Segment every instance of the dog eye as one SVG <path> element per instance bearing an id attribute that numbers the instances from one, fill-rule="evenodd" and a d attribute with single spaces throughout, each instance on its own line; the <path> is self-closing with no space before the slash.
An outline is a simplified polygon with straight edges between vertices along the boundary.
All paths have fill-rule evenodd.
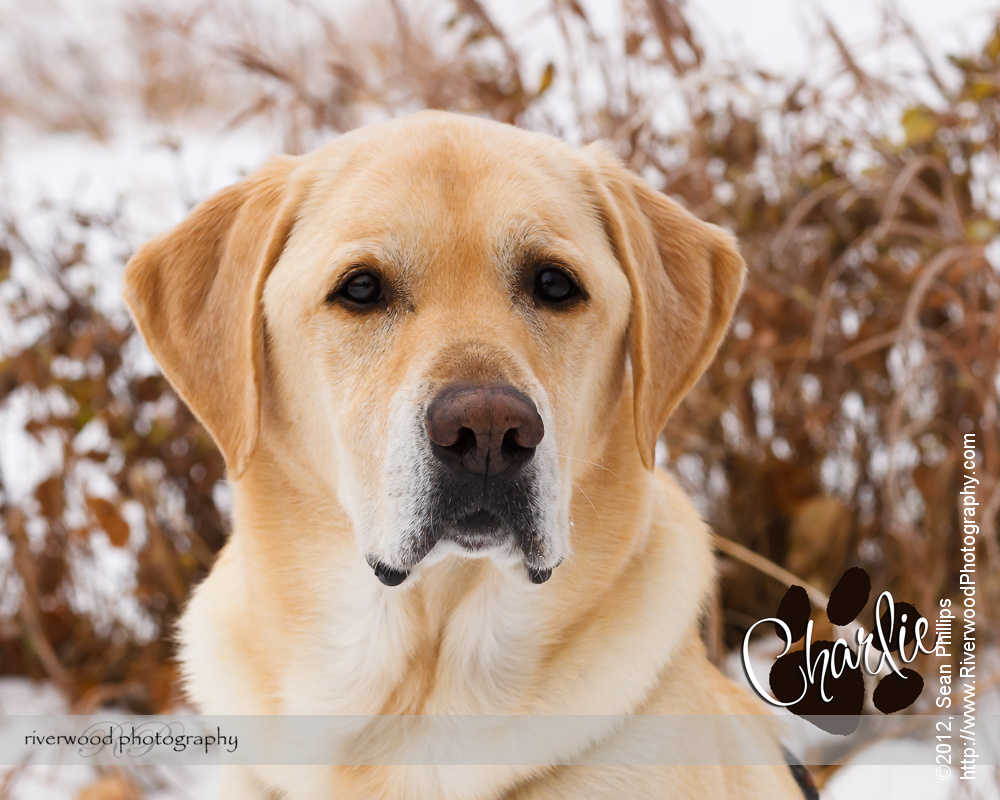
<path id="1" fill-rule="evenodd" d="M 580 289 L 570 276 L 561 269 L 550 266 L 546 266 L 539 270 L 535 276 L 534 293 L 542 302 L 555 305 L 563 304 L 580 294 Z"/>
<path id="2" fill-rule="evenodd" d="M 350 306 L 361 307 L 370 307 L 380 302 L 384 295 L 382 284 L 376 275 L 368 271 L 355 272 L 342 282 L 340 286 L 328 296 L 328 301 L 343 300 Z"/>

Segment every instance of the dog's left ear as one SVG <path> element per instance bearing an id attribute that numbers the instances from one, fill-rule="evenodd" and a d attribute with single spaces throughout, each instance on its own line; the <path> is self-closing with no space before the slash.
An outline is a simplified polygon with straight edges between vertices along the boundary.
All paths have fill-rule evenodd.
<path id="1" fill-rule="evenodd" d="M 733 237 L 718 227 L 699 220 L 674 201 L 649 186 L 598 144 L 585 150 L 596 162 L 597 189 L 600 199 L 600 211 L 615 254 L 629 280 L 632 296 L 632 313 L 629 330 L 629 350 L 633 376 L 634 413 L 637 442 L 646 469 L 654 467 L 656 441 L 672 411 L 709 365 L 726 331 L 743 286 L 746 267 Z"/>
<path id="2" fill-rule="evenodd" d="M 215 439 L 225 457 L 230 479 L 235 480 L 247 469 L 259 436 L 264 340 L 261 294 L 268 275 L 279 258 L 294 221 L 302 181 L 295 179 L 299 158 L 283 157 L 274 159 L 249 178 L 216 194 L 194 209 L 180 224 L 143 246 L 128 263 L 124 277 L 124 295 L 139 330 L 169 381 Z"/>

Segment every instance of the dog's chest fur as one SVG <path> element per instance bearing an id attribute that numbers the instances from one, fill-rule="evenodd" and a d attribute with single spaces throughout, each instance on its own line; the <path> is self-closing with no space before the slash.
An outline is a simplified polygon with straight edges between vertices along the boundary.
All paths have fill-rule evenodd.
<path id="1" fill-rule="evenodd" d="M 431 566 L 415 585 L 402 592 L 385 589 L 361 569 L 318 572 L 307 563 L 291 564 L 240 556 L 239 546 L 253 547 L 253 539 L 232 541 L 209 578 L 198 589 L 182 623 L 183 656 L 192 697 L 206 713 L 270 713 L 314 715 L 442 714 L 477 715 L 588 714 L 596 716 L 573 737 L 552 746 L 551 761 L 570 760 L 606 734 L 600 716 L 638 711 L 657 684 L 662 670 L 692 628 L 711 575 L 707 537 L 683 534 L 701 524 L 689 503 L 677 504 L 678 489 L 663 479 L 649 516 L 663 520 L 635 553 L 620 554 L 630 570 L 608 570 L 609 584 L 594 580 L 588 594 L 570 598 L 544 589 L 526 592 L 513 575 L 480 563 L 450 559 Z M 511 767 L 411 767 L 266 769 L 268 781 L 289 791 L 288 797 L 312 797 L 304 787 L 323 784 L 335 797 L 370 796 L 376 783 L 390 797 L 492 798 L 539 769 Z M 257 585 L 248 567 L 266 564 L 268 580 L 295 580 L 302 603 L 278 608 L 255 603 L 253 591 L 241 598 L 231 594 L 232 587 Z M 311 559 L 311 564 L 355 563 L 330 553 Z M 399 762 L 408 760 L 405 736 L 398 742 Z M 578 535 L 588 535 L 588 520 L 581 514 Z M 283 642 L 281 649 L 265 646 L 270 635 Z M 527 717 L 512 717 L 509 724 L 531 726 Z M 392 743 L 380 742 L 391 763 Z M 627 612 L 629 625 L 618 622 Z M 293 595 L 290 582 L 282 591 Z"/>

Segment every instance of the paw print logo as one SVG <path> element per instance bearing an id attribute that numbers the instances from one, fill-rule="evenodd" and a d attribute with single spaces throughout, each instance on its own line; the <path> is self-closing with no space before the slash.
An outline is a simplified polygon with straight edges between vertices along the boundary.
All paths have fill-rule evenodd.
<path id="1" fill-rule="evenodd" d="M 773 663 L 769 676 L 769 685 L 775 699 L 765 698 L 774 704 L 783 706 L 829 733 L 847 735 L 857 730 L 865 699 L 864 674 L 878 675 L 887 663 L 889 671 L 878 683 L 872 695 L 873 705 L 884 714 L 894 713 L 912 705 L 922 692 L 924 681 L 916 671 L 902 666 L 915 658 L 918 650 L 926 653 L 933 652 L 933 647 L 924 647 L 922 639 L 928 628 L 927 620 L 909 603 L 895 602 L 889 592 L 882 592 L 875 605 L 872 633 L 866 633 L 860 625 L 855 632 L 855 646 L 842 638 L 832 641 L 812 641 L 811 605 L 804 587 L 792 585 L 782 599 L 773 622 L 776 632 L 785 642 L 786 652 Z M 835 626 L 850 626 L 867 605 L 871 592 L 871 581 L 864 569 L 856 566 L 846 571 L 832 591 L 826 610 L 827 618 Z M 790 646 L 805 639 L 805 647 L 789 653 Z"/>

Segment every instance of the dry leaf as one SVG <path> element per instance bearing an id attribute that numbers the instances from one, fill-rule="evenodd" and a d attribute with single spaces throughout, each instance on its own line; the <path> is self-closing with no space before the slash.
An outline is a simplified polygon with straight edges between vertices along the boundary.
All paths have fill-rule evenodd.
<path id="1" fill-rule="evenodd" d="M 122 517 L 118 509 L 110 502 L 102 498 L 87 497 L 87 504 L 97 519 L 101 528 L 106 532 L 113 545 L 117 547 L 123 547 L 128 543 L 130 530 L 128 524 Z"/>
<path id="2" fill-rule="evenodd" d="M 77 796 L 77 800 L 141 800 L 142 794 L 134 782 L 121 775 L 109 775 L 101 778 L 83 789 Z"/>

